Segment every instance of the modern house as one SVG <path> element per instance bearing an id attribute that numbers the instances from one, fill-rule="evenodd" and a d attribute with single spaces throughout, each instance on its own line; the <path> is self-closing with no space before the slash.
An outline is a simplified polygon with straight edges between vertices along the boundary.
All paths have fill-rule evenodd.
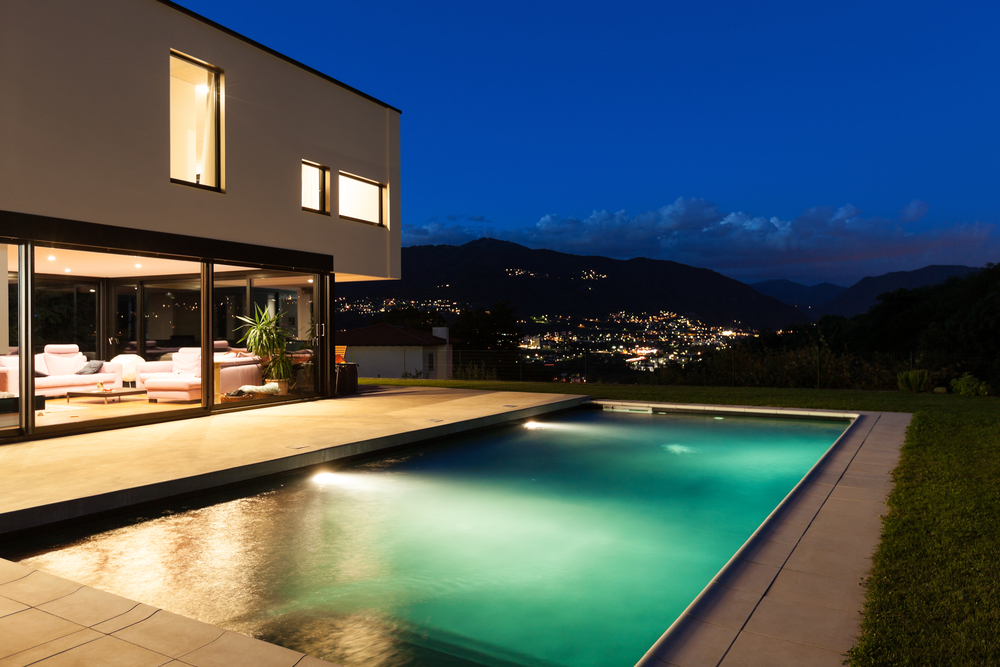
<path id="1" fill-rule="evenodd" d="M 6 391 L 7 412 L 0 413 L 0 442 L 210 414 L 216 411 L 333 395 L 333 297 L 337 282 L 396 279 L 400 277 L 400 110 L 166 0 L 0 0 L 0 261 L 6 264 L 9 288 L 0 292 L 0 391 Z M 281 324 L 294 332 L 291 388 L 286 396 L 229 403 L 219 397 L 237 382 L 260 380 L 257 361 L 240 352 L 241 316 L 252 316 L 257 307 L 281 317 Z M 97 380 L 79 374 L 88 359 L 105 387 L 137 386 L 110 401 L 92 394 Z"/>
<path id="2" fill-rule="evenodd" d="M 365 378 L 391 378 L 414 377 L 433 379 L 450 379 L 452 374 L 452 350 L 448 327 L 434 327 L 431 332 L 383 323 L 379 323 L 357 329 L 336 332 L 336 342 L 337 346 L 346 346 L 345 360 L 358 365 L 358 376 Z"/>

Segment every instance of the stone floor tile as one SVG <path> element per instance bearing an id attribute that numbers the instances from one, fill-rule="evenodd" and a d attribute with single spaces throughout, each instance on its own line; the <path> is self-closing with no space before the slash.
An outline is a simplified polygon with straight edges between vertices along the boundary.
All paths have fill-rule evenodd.
<path id="1" fill-rule="evenodd" d="M 673 625 L 671 635 L 661 637 L 648 652 L 665 663 L 679 667 L 715 667 L 738 634 L 737 630 L 702 622 L 685 614 Z"/>
<path id="2" fill-rule="evenodd" d="M 748 562 L 741 559 L 736 559 L 714 578 L 716 582 L 728 588 L 740 591 L 762 595 L 767 589 L 779 571 L 777 567 Z"/>
<path id="3" fill-rule="evenodd" d="M 147 619 L 113 633 L 114 637 L 171 657 L 179 658 L 218 639 L 224 633 L 222 629 L 160 609 Z"/>
<path id="4" fill-rule="evenodd" d="M 861 517 L 880 517 L 885 516 L 888 512 L 887 506 L 881 502 L 873 502 L 840 498 L 830 498 L 824 506 L 824 511 L 836 512 Z"/>
<path id="5" fill-rule="evenodd" d="M 158 611 L 158 608 L 143 604 L 138 604 L 125 613 L 93 626 L 94 629 L 107 634 L 112 634 L 124 628 L 135 624 L 148 618 Z"/>
<path id="6" fill-rule="evenodd" d="M 101 638 L 105 635 L 88 628 L 81 630 L 34 647 L 0 660 L 0 667 L 26 667 L 44 659 L 88 642 Z"/>
<path id="7" fill-rule="evenodd" d="M 82 587 L 82 585 L 47 573 L 35 570 L 25 577 L 0 585 L 0 595 L 31 606 L 37 606 L 50 601 L 70 594 Z"/>
<path id="8" fill-rule="evenodd" d="M 702 592 L 691 607 L 684 612 L 700 621 L 737 630 L 741 629 L 760 600 L 760 595 L 727 588 L 712 581 Z"/>
<path id="9" fill-rule="evenodd" d="M 827 473 L 819 472 L 814 474 L 810 479 L 811 482 L 823 484 L 836 485 L 841 477 L 841 473 Z"/>
<path id="10" fill-rule="evenodd" d="M 788 641 L 744 631 L 737 638 L 719 667 L 841 667 L 844 657 L 840 652 Z"/>
<path id="11" fill-rule="evenodd" d="M 882 516 L 876 514 L 867 516 L 841 512 L 831 509 L 828 504 L 822 511 L 818 513 L 810 528 L 849 531 L 865 535 L 876 541 L 881 537 Z M 850 501 L 837 501 L 841 502 L 852 502 Z"/>
<path id="12" fill-rule="evenodd" d="M 884 504 L 889 490 L 853 487 L 838 485 L 834 489 L 830 495 L 830 499 L 840 499 L 879 503 Z"/>
<path id="13" fill-rule="evenodd" d="M 782 567 L 794 548 L 794 545 L 775 541 L 770 539 L 762 539 L 758 536 L 748 547 L 741 552 L 740 557 L 749 562 L 776 567 Z"/>
<path id="14" fill-rule="evenodd" d="M 818 496 L 824 498 L 828 497 L 834 488 L 835 488 L 833 484 L 825 484 L 813 481 L 808 481 L 799 488 L 799 494 Z"/>
<path id="15" fill-rule="evenodd" d="M 848 580 L 854 582 L 859 580 L 870 572 L 871 566 L 871 558 L 862 555 L 841 553 L 833 551 L 810 548 L 800 544 L 793 552 L 785 564 L 784 569 L 799 571 Z"/>
<path id="16" fill-rule="evenodd" d="M 38 606 L 38 608 L 60 617 L 89 627 L 119 616 L 134 608 L 139 603 L 119 596 L 86 586 L 69 595 Z"/>
<path id="17" fill-rule="evenodd" d="M 876 478 L 858 476 L 847 474 L 837 486 L 840 487 L 861 488 L 882 490 L 887 494 L 892 491 L 893 485 L 891 480 Z"/>
<path id="18" fill-rule="evenodd" d="M 821 497 L 813 495 L 803 495 L 794 497 L 793 501 L 774 514 L 775 519 L 791 524 L 808 525 L 813 519 L 820 508 L 824 505 L 825 499 Z"/>
<path id="19" fill-rule="evenodd" d="M 859 533 L 851 531 L 828 529 L 820 529 L 814 526 L 802 538 L 797 547 L 830 551 L 850 555 L 871 556 L 878 544 L 878 536 L 867 533 Z"/>
<path id="20" fill-rule="evenodd" d="M 779 599 L 771 596 L 765 596 L 745 626 L 746 631 L 845 653 L 854 643 L 859 631 L 860 616 L 859 611 L 847 612 Z"/>
<path id="21" fill-rule="evenodd" d="M 169 657 L 109 636 L 104 636 L 96 640 L 76 647 L 36 663 L 38 667 L 159 667 L 171 661 Z M 241 664 L 233 661 L 232 665 Z"/>
<path id="22" fill-rule="evenodd" d="M 886 463 L 867 463 L 855 461 L 848 466 L 846 474 L 856 474 L 863 473 L 889 475 L 896 466 Z"/>
<path id="23" fill-rule="evenodd" d="M 849 612 L 861 611 L 864 601 L 864 589 L 861 585 L 860 577 L 855 583 L 848 580 L 788 569 L 784 569 L 778 574 L 766 595 L 786 600 L 805 603 L 817 606 Z"/>
<path id="24" fill-rule="evenodd" d="M 3 559 L 0 559 L 0 585 L 25 577 L 33 571 L 32 569 L 14 562 Z"/>
<path id="25" fill-rule="evenodd" d="M 768 524 L 765 530 L 758 534 L 758 538 L 765 539 L 787 544 L 794 545 L 800 540 L 805 531 L 806 526 L 795 524 L 789 524 L 779 521 L 773 521 Z"/>
<path id="26" fill-rule="evenodd" d="M 26 610 L 0 618 L 0 657 L 6 657 L 79 631 L 85 629 L 79 625 L 35 609 Z"/>
<path id="27" fill-rule="evenodd" d="M 340 666 L 311 656 L 304 656 L 294 667 L 338 667 Z"/>
<path id="28" fill-rule="evenodd" d="M 181 661 L 196 667 L 231 667 L 235 665 L 245 665 L 249 667 L 294 667 L 302 657 L 301 653 L 258 640 L 233 632 L 227 631 L 215 641 L 184 656 Z"/>
<path id="29" fill-rule="evenodd" d="M 1 617 L 30 608 L 27 605 L 5 597 L 0 596 L 0 617 Z"/>
<path id="30" fill-rule="evenodd" d="M 862 464 L 852 464 L 844 474 L 847 476 L 853 476 L 886 481 L 892 481 L 891 475 L 889 470 L 864 470 Z"/>

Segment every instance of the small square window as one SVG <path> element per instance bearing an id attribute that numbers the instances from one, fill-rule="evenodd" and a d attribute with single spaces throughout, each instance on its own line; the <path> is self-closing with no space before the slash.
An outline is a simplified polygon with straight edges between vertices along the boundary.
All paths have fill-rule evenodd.
<path id="1" fill-rule="evenodd" d="M 379 225 L 383 224 L 383 188 L 381 184 L 346 174 L 339 173 L 339 213 L 340 217 Z"/>
<path id="2" fill-rule="evenodd" d="M 321 165 L 303 160 L 302 165 L 302 209 L 327 214 L 329 213 L 329 169 Z"/>

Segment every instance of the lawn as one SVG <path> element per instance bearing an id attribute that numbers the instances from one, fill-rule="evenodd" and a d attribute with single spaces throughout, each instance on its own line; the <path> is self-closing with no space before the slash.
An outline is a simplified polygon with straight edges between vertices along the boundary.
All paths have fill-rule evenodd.
<path id="1" fill-rule="evenodd" d="M 377 384 L 415 384 L 492 390 L 587 394 L 594 398 L 741 405 L 903 412 L 914 413 L 898 467 L 894 472 L 896 485 L 888 501 L 890 511 L 883 524 L 883 538 L 874 556 L 858 643 L 851 653 L 850 665 L 928 665 L 943 666 L 1000 665 L 1000 399 L 870 391 L 533 383 L 434 381 L 394 381 L 382 379 Z"/>

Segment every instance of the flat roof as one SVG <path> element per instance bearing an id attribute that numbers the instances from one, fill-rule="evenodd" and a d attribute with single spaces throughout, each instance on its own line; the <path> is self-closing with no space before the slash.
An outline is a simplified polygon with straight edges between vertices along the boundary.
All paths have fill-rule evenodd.
<path id="1" fill-rule="evenodd" d="M 227 34 L 324 79 L 388 109 L 395 111 L 401 114 L 401 110 L 359 90 L 324 73 L 228 28 L 170 0 L 155 0 L 158 2 L 187 15 Z"/>

